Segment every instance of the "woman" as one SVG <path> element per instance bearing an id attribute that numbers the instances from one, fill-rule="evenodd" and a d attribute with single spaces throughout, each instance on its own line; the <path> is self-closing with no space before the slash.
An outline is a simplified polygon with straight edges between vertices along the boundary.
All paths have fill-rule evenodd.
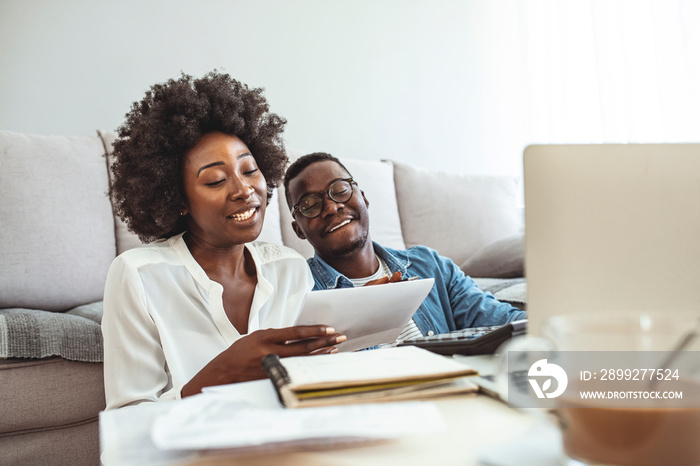
<path id="1" fill-rule="evenodd" d="M 261 233 L 266 206 L 287 162 L 281 138 L 285 120 L 270 112 L 260 89 L 250 89 L 225 74 L 213 72 L 198 80 L 186 75 L 152 87 L 143 100 L 133 105 L 115 143 L 110 192 L 117 213 L 146 244 L 116 257 L 109 271 L 104 295 L 105 388 L 108 409 L 142 402 L 179 398 L 199 393 L 203 387 L 263 378 L 261 358 L 270 353 L 286 356 L 336 352 L 334 345 L 346 339 L 325 325 L 291 327 L 299 313 L 305 293 L 313 288 L 313 280 L 304 259 L 292 250 L 276 244 L 252 243 Z"/>

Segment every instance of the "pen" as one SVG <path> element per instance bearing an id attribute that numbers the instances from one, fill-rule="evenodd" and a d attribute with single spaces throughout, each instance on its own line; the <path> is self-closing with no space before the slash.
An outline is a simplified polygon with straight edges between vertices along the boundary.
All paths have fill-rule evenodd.
<path id="1" fill-rule="evenodd" d="M 411 281 L 416 280 L 421 278 L 418 276 L 411 276 L 413 277 L 402 278 L 404 279 L 400 280 L 401 282 L 406 281 Z"/>

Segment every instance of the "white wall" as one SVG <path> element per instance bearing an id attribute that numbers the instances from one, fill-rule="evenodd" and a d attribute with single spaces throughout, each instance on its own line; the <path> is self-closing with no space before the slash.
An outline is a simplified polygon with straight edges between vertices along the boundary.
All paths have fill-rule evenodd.
<path id="1" fill-rule="evenodd" d="M 561 30 L 561 18 L 542 15 L 543 3 L 521 0 L 197 0 L 0 0 L 0 129 L 47 134 L 94 134 L 95 129 L 116 129 L 133 101 L 140 100 L 148 86 L 185 72 L 196 76 L 218 67 L 251 86 L 265 87 L 272 110 L 288 119 L 286 138 L 289 147 L 363 159 L 393 158 L 421 166 L 470 173 L 520 174 L 522 149 L 529 142 L 603 142 L 569 124 L 561 134 L 537 132 L 551 122 L 567 120 L 559 114 L 540 115 L 543 107 L 532 101 L 532 88 L 545 95 L 551 85 L 542 86 L 541 76 L 552 80 L 552 69 L 529 66 L 524 51 L 543 59 L 538 30 L 554 25 Z M 579 102 L 596 95 L 596 83 L 582 90 L 578 81 L 573 89 L 558 81 L 557 95 L 578 95 Z M 700 140 L 700 126 L 687 125 L 691 129 L 676 138 Z M 570 4 L 589 12 L 595 7 L 596 0 L 578 0 Z M 585 23 L 581 23 L 582 43 L 590 44 Z M 569 22 L 591 19 L 585 15 L 570 15 Z M 699 30 L 691 20 L 689 30 Z"/>

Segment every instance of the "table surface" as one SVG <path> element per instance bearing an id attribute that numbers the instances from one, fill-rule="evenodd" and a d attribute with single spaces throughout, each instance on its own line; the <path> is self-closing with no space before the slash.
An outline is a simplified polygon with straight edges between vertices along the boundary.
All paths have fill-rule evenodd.
<path id="1" fill-rule="evenodd" d="M 254 466 L 260 465 L 303 466 L 332 465 L 336 466 L 401 464 L 405 466 L 453 465 L 468 466 L 483 464 L 484 455 L 492 460 L 495 454 L 499 461 L 489 464 L 556 464 L 557 449 L 549 446 L 560 443 L 556 430 L 536 416 L 510 408 L 504 403 L 481 394 L 469 394 L 431 400 L 439 409 L 447 425 L 447 430 L 428 434 L 424 433 L 367 444 L 300 451 L 285 451 L 245 456 L 217 453 L 178 452 L 158 450 L 150 440 L 150 430 L 155 418 L 164 413 L 176 402 L 150 403 L 103 412 L 100 417 L 100 432 L 102 461 L 105 466 L 118 466 L 132 464 L 161 466 L 180 465 L 196 465 L 200 466 L 231 465 Z M 540 457 L 524 461 L 523 452 L 539 449 Z M 532 442 L 540 447 L 531 447 Z"/>
<path id="2" fill-rule="evenodd" d="M 502 403 L 482 395 L 448 397 L 435 402 L 448 424 L 448 430 L 429 434 L 412 435 L 380 444 L 309 452 L 295 452 L 236 459 L 226 458 L 211 458 L 195 460 L 189 464 L 206 465 L 282 465 L 286 466 L 355 465 L 369 465 L 384 466 L 392 464 L 400 464 L 404 466 L 453 465 L 478 465 L 478 453 L 485 447 L 502 443 L 504 438 L 521 434 L 534 422 L 533 418 L 509 408 Z"/>

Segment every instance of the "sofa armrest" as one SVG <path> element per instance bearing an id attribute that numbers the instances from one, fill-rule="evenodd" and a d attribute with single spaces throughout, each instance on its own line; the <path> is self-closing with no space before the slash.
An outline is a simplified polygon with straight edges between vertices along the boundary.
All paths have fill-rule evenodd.
<path id="1" fill-rule="evenodd" d="M 474 280 L 482 291 L 488 292 L 494 295 L 497 300 L 508 303 L 522 310 L 527 310 L 527 288 L 525 278 L 504 279 L 494 278 L 474 278 Z"/>
<path id="2" fill-rule="evenodd" d="M 465 274 L 474 277 L 507 278 L 524 277 L 524 235 L 520 233 L 490 243 L 480 249 L 468 259 L 459 266 Z"/>

